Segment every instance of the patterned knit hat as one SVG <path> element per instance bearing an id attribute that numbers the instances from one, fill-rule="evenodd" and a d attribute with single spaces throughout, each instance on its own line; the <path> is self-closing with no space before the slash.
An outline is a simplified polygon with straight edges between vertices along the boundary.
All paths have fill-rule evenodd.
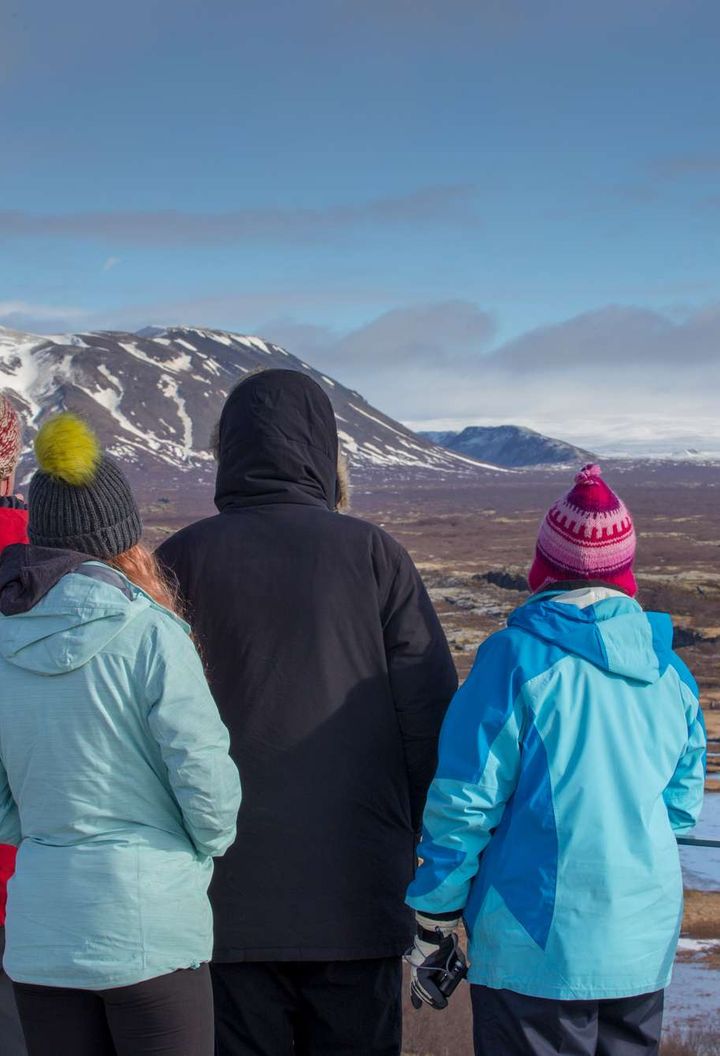
<path id="1" fill-rule="evenodd" d="M 19 417 L 11 403 L 4 395 L 0 394 L 0 480 L 10 476 L 18 463 L 21 453 L 21 425 Z"/>
<path id="2" fill-rule="evenodd" d="M 631 516 L 624 504 L 602 479 L 599 465 L 588 464 L 575 477 L 575 485 L 569 493 L 555 502 L 541 524 L 534 561 L 529 574 L 530 588 L 535 592 L 554 582 L 583 579 L 600 580 L 613 584 L 632 596 L 638 591 L 632 568 L 636 547 L 636 538 Z"/>
<path id="3" fill-rule="evenodd" d="M 64 413 L 47 420 L 35 438 L 35 452 L 39 468 L 32 478 L 29 491 L 29 539 L 35 545 L 73 550 L 105 560 L 119 555 L 140 541 L 142 526 L 138 509 L 127 480 L 115 461 L 101 451 L 97 438 L 86 423 L 72 414 Z"/>

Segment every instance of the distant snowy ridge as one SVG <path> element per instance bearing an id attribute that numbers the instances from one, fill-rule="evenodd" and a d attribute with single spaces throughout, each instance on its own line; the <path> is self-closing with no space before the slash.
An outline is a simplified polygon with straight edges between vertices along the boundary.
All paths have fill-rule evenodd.
<path id="1" fill-rule="evenodd" d="M 523 468 L 537 466 L 573 465 L 594 460 L 594 455 L 590 452 L 563 441 L 549 437 L 528 428 L 514 425 L 495 426 L 470 426 L 459 432 L 449 431 L 419 433 L 426 439 L 458 454 L 487 461 L 507 468 Z"/>
<path id="2" fill-rule="evenodd" d="M 340 438 L 351 465 L 391 471 L 399 468 L 459 473 L 483 470 L 502 471 L 465 453 L 454 453 L 421 437 L 368 404 L 361 395 L 316 370 L 282 348 L 258 337 L 196 327 L 149 327 L 134 333 L 103 331 L 46 336 L 29 334 L 0 328 L 0 390 L 6 391 L 25 413 L 28 441 L 47 415 L 69 409 L 87 418 L 95 427 L 106 449 L 139 473 L 163 471 L 164 476 L 193 475 L 202 478 L 213 470 L 208 442 L 228 391 L 244 376 L 259 368 L 284 368 L 304 372 L 323 387 L 334 406 Z"/>

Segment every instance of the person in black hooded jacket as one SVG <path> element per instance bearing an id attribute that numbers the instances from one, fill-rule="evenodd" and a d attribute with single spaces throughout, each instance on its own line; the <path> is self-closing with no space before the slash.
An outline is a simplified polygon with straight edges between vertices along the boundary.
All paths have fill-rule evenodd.
<path id="1" fill-rule="evenodd" d="M 378 526 L 337 512 L 342 490 L 338 474 L 338 434 L 331 402 L 317 383 L 299 371 L 269 370 L 245 378 L 229 395 L 218 424 L 216 515 L 183 529 L 159 546 L 159 560 L 176 575 L 242 778 L 244 791 L 236 844 L 218 864 L 211 887 L 216 941 L 212 966 L 219 1056 L 335 1053 L 392 1056 L 401 1053 L 401 955 L 412 941 L 414 924 L 403 900 L 416 865 L 416 844 L 428 785 L 434 775 L 439 728 L 458 681 L 447 642 L 419 575 L 406 551 Z"/>

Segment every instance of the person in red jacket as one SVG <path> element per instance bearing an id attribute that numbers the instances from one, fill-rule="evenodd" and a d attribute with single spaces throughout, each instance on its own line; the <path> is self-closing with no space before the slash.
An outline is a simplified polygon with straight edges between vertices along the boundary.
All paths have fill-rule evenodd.
<path id="1" fill-rule="evenodd" d="M 21 496 L 15 494 L 15 472 L 22 448 L 21 427 L 19 416 L 8 399 L 0 393 L 0 551 L 12 543 L 27 543 L 27 510 Z M 0 1050 L 3 1056 L 25 1056 L 26 1051 L 22 1031 L 17 1014 L 12 985 L 2 968 L 2 956 L 4 949 L 6 894 L 7 882 L 14 871 L 16 851 L 14 847 L 0 845 Z"/>

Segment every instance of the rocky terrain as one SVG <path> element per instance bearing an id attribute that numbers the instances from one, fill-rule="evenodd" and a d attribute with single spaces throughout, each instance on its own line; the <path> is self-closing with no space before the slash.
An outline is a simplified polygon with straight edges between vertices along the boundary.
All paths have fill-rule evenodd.
<path id="1" fill-rule="evenodd" d="M 450 450 L 463 455 L 509 468 L 552 465 L 578 465 L 595 460 L 595 456 L 590 452 L 563 441 L 545 436 L 531 429 L 514 425 L 503 425 L 490 427 L 470 426 L 459 432 L 421 432 L 421 436 Z"/>

